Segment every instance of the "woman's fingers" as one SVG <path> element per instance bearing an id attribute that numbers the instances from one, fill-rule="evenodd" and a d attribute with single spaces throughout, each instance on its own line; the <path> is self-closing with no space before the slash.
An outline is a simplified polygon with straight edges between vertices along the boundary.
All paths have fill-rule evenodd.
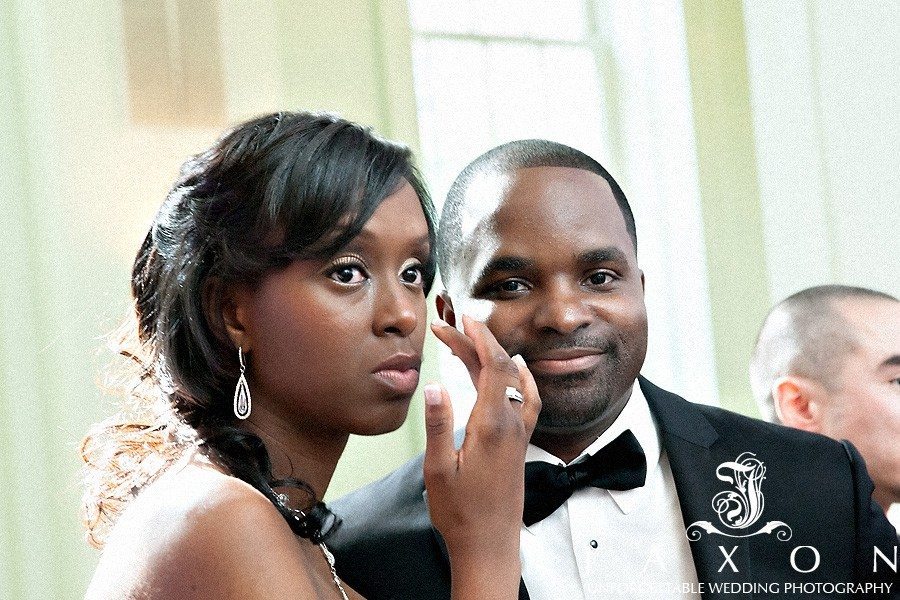
<path id="1" fill-rule="evenodd" d="M 507 387 L 513 387 L 520 390 L 519 368 L 512 360 L 490 331 L 487 326 L 466 316 L 462 316 L 466 333 L 471 338 L 476 350 L 481 367 L 479 378 L 476 383 L 479 399 L 485 397 L 493 408 L 499 407 L 503 413 L 508 412 L 508 400 L 505 392 Z"/>
<path id="2" fill-rule="evenodd" d="M 424 387 L 425 409 L 426 447 L 424 461 L 424 473 L 426 482 L 441 479 L 445 480 L 454 475 L 457 467 L 457 456 L 454 444 L 452 406 L 448 392 L 442 385 L 435 383 L 429 383 Z"/>
<path id="3" fill-rule="evenodd" d="M 519 369 L 484 324 L 463 316 L 466 335 L 472 338 L 481 364 L 481 371 L 476 385 L 478 394 L 466 428 L 466 435 L 460 452 L 461 458 L 473 453 L 508 452 L 510 448 L 526 444 L 524 422 L 517 402 L 508 398 L 506 389 L 511 387 L 520 390 Z"/>
<path id="4" fill-rule="evenodd" d="M 524 461 L 528 443 L 540 409 L 540 400 L 534 380 L 521 356 L 511 358 L 484 324 L 463 316 L 464 334 L 449 326 L 433 325 L 434 332 L 469 367 L 478 395 L 468 422 L 463 447 L 455 451 L 452 428 L 452 410 L 447 392 L 440 386 L 426 385 L 426 424 L 427 436 L 424 473 L 432 522 L 443 536 L 452 557 L 474 557 L 477 564 L 484 565 L 499 558 L 515 566 L 517 562 L 524 493 Z M 513 388 L 522 395 L 523 403 L 508 397 L 508 388 Z M 516 583 L 519 577 L 518 569 L 508 569 Z"/>
<path id="5" fill-rule="evenodd" d="M 521 406 L 523 422 L 525 426 L 526 433 L 529 440 L 535 427 L 542 406 L 535 380 L 521 355 L 517 355 L 511 358 L 516 364 L 519 370 L 519 378 L 522 387 L 520 389 L 525 400 Z"/>
<path id="6" fill-rule="evenodd" d="M 484 324 L 464 315 L 461 318 L 465 334 L 438 318 L 432 324 L 433 332 L 466 366 L 478 391 L 478 400 L 473 410 L 467 429 L 478 428 L 501 435 L 511 427 L 516 428 L 516 423 L 523 423 L 529 436 L 534 427 L 540 407 L 540 399 L 531 374 L 520 357 L 511 358 Z M 507 391 L 511 387 L 519 392 L 524 400 L 521 404 L 509 398 Z"/>
<path id="7" fill-rule="evenodd" d="M 431 328 L 436 337 L 450 349 L 452 353 L 462 361 L 469 373 L 473 383 L 473 385 L 477 385 L 481 367 L 476 349 L 472 339 L 459 330 L 440 319 L 436 319 L 431 323 Z"/>
<path id="8" fill-rule="evenodd" d="M 509 375 L 518 379 L 518 369 L 512 362 L 509 355 L 496 339 L 485 324 L 464 315 L 462 319 L 466 335 L 470 338 L 482 369 L 490 368 L 500 373 Z"/>

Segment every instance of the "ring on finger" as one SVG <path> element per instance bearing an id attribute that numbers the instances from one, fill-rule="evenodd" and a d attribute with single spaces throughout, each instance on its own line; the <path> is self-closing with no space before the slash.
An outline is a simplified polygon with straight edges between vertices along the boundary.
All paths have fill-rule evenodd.
<path id="1" fill-rule="evenodd" d="M 507 386 L 505 389 L 505 395 L 510 401 L 514 401 L 523 404 L 524 402 L 524 397 L 520 390 L 512 386 Z"/>

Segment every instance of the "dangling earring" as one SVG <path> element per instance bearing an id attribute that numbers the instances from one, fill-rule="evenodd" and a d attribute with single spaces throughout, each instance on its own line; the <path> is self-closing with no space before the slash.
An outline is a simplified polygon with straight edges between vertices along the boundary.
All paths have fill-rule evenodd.
<path id="1" fill-rule="evenodd" d="M 245 366 L 241 347 L 239 346 L 238 350 L 240 369 L 240 375 L 236 386 L 233 403 L 233 408 L 235 416 L 239 419 L 244 419 L 248 418 L 251 412 L 251 399 L 248 384 L 245 375 Z"/>

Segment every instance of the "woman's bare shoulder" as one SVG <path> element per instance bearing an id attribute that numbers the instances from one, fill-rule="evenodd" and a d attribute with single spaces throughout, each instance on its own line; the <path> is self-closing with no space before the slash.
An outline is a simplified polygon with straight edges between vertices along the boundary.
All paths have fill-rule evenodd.
<path id="1" fill-rule="evenodd" d="M 86 597 L 90 599 L 121 598 L 147 599 L 164 598 L 295 598 L 312 584 L 309 558 L 279 512 L 260 492 L 246 483 L 202 464 L 191 463 L 175 472 L 168 473 L 142 491 L 121 516 L 108 539 Z"/>

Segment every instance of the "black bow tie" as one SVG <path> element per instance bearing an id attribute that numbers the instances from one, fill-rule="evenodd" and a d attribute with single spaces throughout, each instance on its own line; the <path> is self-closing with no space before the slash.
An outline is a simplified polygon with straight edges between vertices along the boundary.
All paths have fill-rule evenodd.
<path id="1" fill-rule="evenodd" d="M 554 512 L 577 490 L 587 486 L 616 490 L 626 490 L 643 486 L 646 478 L 646 459 L 640 444 L 630 430 L 626 430 L 611 442 L 584 461 L 565 467 L 540 461 L 525 463 L 525 495 L 523 522 L 527 526 L 542 520 Z"/>

